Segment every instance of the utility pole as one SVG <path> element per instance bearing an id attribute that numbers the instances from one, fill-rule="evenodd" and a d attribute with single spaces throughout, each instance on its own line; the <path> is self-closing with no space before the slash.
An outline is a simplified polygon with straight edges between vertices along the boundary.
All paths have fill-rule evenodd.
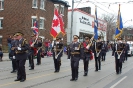
<path id="1" fill-rule="evenodd" d="M 72 42 L 73 32 L 73 19 L 74 7 L 74 0 L 72 0 L 72 6 L 71 19 L 71 25 L 70 38 L 70 42 Z"/>

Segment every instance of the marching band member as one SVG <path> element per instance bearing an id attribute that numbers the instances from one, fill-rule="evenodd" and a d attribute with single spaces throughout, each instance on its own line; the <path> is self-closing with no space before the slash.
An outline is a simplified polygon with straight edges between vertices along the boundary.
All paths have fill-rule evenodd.
<path id="1" fill-rule="evenodd" d="M 57 36 L 56 41 L 53 41 L 52 46 L 53 57 L 55 70 L 55 73 L 60 71 L 61 59 L 61 58 L 63 54 L 63 43 L 61 42 L 61 38 L 58 38 Z"/>
<path id="2" fill-rule="evenodd" d="M 24 34 L 20 32 L 18 32 L 14 35 L 17 36 L 17 41 L 18 39 L 17 46 L 15 49 L 16 53 L 15 51 L 16 55 L 14 56 L 16 56 L 17 68 L 18 66 L 17 73 L 17 79 L 14 81 L 17 81 L 24 82 L 26 79 L 25 64 L 27 57 L 27 51 L 29 47 L 27 42 L 26 39 L 23 38 L 23 36 Z"/>
<path id="3" fill-rule="evenodd" d="M 95 71 L 101 70 L 101 54 L 102 44 L 101 39 L 102 38 L 98 37 L 98 40 L 94 42 L 93 46 L 93 50 L 95 61 Z"/>
<path id="4" fill-rule="evenodd" d="M 90 40 L 88 36 L 86 36 L 85 39 L 84 43 L 83 41 L 84 52 L 84 56 L 83 60 L 84 66 L 84 76 L 87 76 L 88 72 L 88 70 L 89 60 L 94 59 L 92 57 L 91 44 Z"/>
<path id="5" fill-rule="evenodd" d="M 28 58 L 29 58 L 29 63 L 31 68 L 29 70 L 34 70 L 34 57 L 35 57 L 35 55 L 37 55 L 37 47 L 35 47 L 36 46 L 36 41 L 35 41 L 36 40 L 36 36 L 34 34 L 31 35 L 31 40 L 30 40 L 30 48 L 29 47 Z M 33 45 L 33 43 L 35 44 Z M 35 43 L 34 42 L 35 42 Z"/>
<path id="6" fill-rule="evenodd" d="M 124 50 L 125 46 L 124 42 L 123 44 L 121 40 L 123 39 L 120 37 L 118 39 L 117 37 L 117 41 L 114 45 L 113 50 L 113 56 L 115 56 L 115 62 L 116 70 L 116 74 L 121 74 L 122 70 L 122 67 L 123 57 L 125 53 Z"/>
<path id="7" fill-rule="evenodd" d="M 81 44 L 81 43 L 78 42 L 79 37 L 76 35 L 74 35 L 73 38 L 74 39 L 72 43 L 71 42 L 68 48 L 68 59 L 71 59 L 71 64 L 72 78 L 71 77 L 70 81 L 74 81 L 78 80 L 78 74 L 79 60 L 82 59 L 83 59 L 83 48 Z"/>
<path id="8" fill-rule="evenodd" d="M 36 44 L 35 45 L 36 49 L 37 47 L 37 64 L 35 65 L 40 65 L 41 63 L 41 58 L 42 46 L 42 38 L 39 37 L 37 40 Z"/>
<path id="9" fill-rule="evenodd" d="M 108 45 L 104 42 L 106 41 L 102 41 L 102 45 L 101 54 L 102 61 L 105 61 L 106 57 L 106 52 L 108 51 L 107 46 Z"/>

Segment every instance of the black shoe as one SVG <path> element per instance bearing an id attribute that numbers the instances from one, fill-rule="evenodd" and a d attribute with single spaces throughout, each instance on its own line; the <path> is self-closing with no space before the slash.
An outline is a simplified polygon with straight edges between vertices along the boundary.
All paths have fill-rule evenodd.
<path id="1" fill-rule="evenodd" d="M 12 70 L 14 71 L 11 71 L 11 73 L 15 73 L 17 71 Z"/>
<path id="2" fill-rule="evenodd" d="M 79 80 L 77 79 L 79 78 L 75 78 L 75 81 Z"/>
<path id="3" fill-rule="evenodd" d="M 99 70 L 94 70 L 97 72 Z"/>
<path id="4" fill-rule="evenodd" d="M 34 68 L 30 68 L 29 70 L 34 70 Z"/>
<path id="5" fill-rule="evenodd" d="M 20 81 L 20 79 L 16 79 L 13 81 Z"/>
<path id="6" fill-rule="evenodd" d="M 119 74 L 119 72 L 116 72 L 116 74 Z"/>
<path id="7" fill-rule="evenodd" d="M 87 76 L 87 73 L 86 73 L 82 76 Z"/>
<path id="8" fill-rule="evenodd" d="M 73 79 L 70 79 L 70 81 L 74 81 L 76 79 L 71 78 Z"/>
<path id="9" fill-rule="evenodd" d="M 39 63 L 35 64 L 38 65 L 39 65 Z"/>
<path id="10" fill-rule="evenodd" d="M 56 70 L 53 72 L 56 73 L 58 71 Z"/>
<path id="11" fill-rule="evenodd" d="M 24 82 L 25 80 L 26 79 L 21 79 L 20 82 Z"/>

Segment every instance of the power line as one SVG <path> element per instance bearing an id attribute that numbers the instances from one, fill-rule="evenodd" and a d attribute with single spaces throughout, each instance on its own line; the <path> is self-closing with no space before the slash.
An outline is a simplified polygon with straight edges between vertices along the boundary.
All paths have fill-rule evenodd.
<path id="1" fill-rule="evenodd" d="M 116 13 L 117 14 L 119 14 L 115 12 L 116 11 L 110 9 L 101 3 L 96 1 L 96 0 L 95 1 L 97 2 L 87 1 L 86 2 L 90 2 L 91 4 L 95 5 L 102 10 L 112 15 L 114 15 L 114 14 L 107 11 L 103 9 L 99 6 L 94 3 L 98 3 L 105 7 L 111 11 L 112 11 Z M 81 4 L 86 3 L 84 2 L 80 2 L 83 0 L 81 0 L 78 4 L 78 5 Z M 132 24 L 127 23 L 130 25 Z M 123 18 L 123 20 L 124 20 L 124 19 Z"/>

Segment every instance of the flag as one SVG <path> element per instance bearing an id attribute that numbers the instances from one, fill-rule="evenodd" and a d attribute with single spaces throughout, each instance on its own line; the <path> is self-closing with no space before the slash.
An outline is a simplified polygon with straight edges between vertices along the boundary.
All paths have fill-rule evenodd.
<path id="1" fill-rule="evenodd" d="M 56 38 L 57 36 L 61 31 L 60 26 L 60 22 L 59 18 L 58 9 L 55 9 L 54 12 L 54 17 L 53 17 L 51 30 L 50 33 L 52 37 L 53 35 L 53 38 Z"/>
<path id="2" fill-rule="evenodd" d="M 63 35 L 65 35 L 64 24 L 63 20 L 62 15 L 59 15 L 60 24 L 60 28 Z"/>
<path id="3" fill-rule="evenodd" d="M 33 32 L 37 37 L 38 35 L 38 31 L 39 33 L 38 28 L 38 23 L 36 19 L 34 22 Z"/>
<path id="4" fill-rule="evenodd" d="M 97 40 L 98 38 L 98 25 L 97 12 L 97 8 L 95 6 L 95 12 L 94 25 L 94 39 Z"/>
<path id="5" fill-rule="evenodd" d="M 116 27 L 115 34 L 115 38 L 117 38 L 122 34 L 123 28 L 123 24 L 121 14 L 120 10 L 120 6 L 119 4 L 119 9 L 118 14 Z"/>

